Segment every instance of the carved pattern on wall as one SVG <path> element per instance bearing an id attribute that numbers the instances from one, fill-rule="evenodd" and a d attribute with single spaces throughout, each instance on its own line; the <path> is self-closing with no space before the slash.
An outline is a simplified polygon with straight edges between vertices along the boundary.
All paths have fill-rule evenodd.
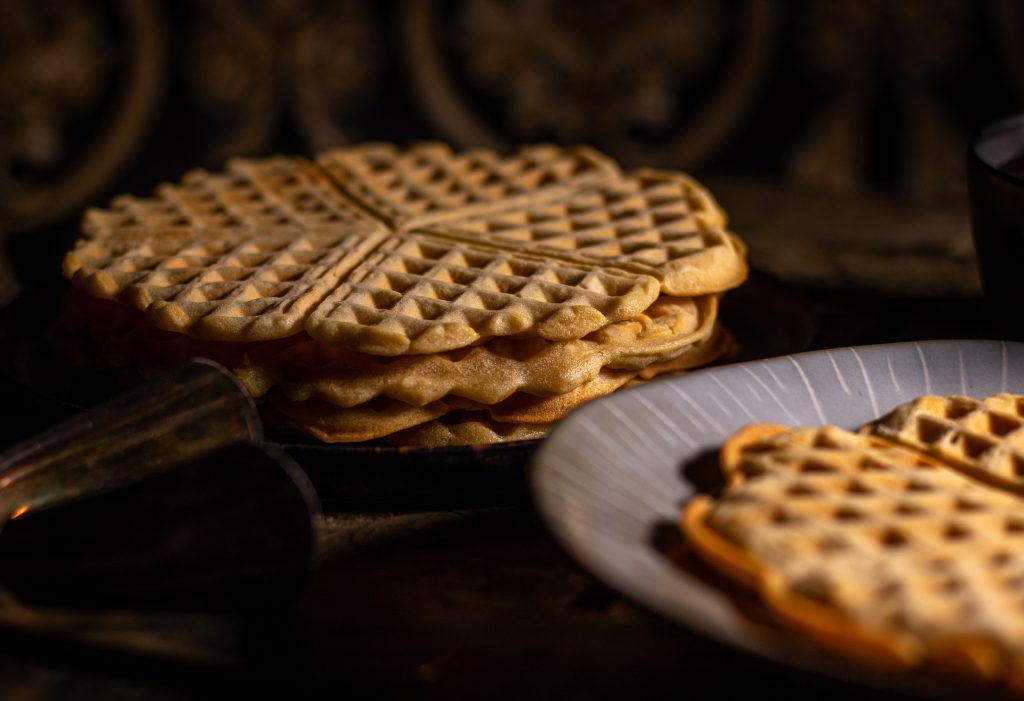
<path id="1" fill-rule="evenodd" d="M 376 22 L 363 0 L 332 2 L 309 0 L 278 0 L 202 2 L 194 0 L 185 67 L 195 104 L 224 127 L 211 153 L 210 161 L 218 161 L 230 155 L 259 153 L 271 148 L 280 120 L 287 115 L 298 125 L 314 149 L 352 140 L 346 125 L 346 111 L 372 93 L 382 57 Z"/>
<path id="2" fill-rule="evenodd" d="M 0 4 L 0 224 L 0 231 L 14 231 L 42 226 L 72 214 L 114 178 L 137 151 L 151 123 L 163 88 L 164 36 L 150 0 L 114 0 L 105 4 L 80 0 L 69 2 L 3 0 Z"/>
<path id="3" fill-rule="evenodd" d="M 970 0 L 838 0 L 806 3 L 796 32 L 807 76 L 832 95 L 792 154 L 789 175 L 798 183 L 840 192 L 863 190 L 867 182 L 865 159 L 877 148 L 867 127 L 871 111 L 885 97 L 894 102 L 898 122 L 885 125 L 899 134 L 894 142 L 900 150 L 894 157 L 900 168 L 898 191 L 915 200 L 937 199 L 962 192 L 964 136 L 949 106 L 941 100 L 944 83 L 955 77 L 967 62 L 968 39 L 971 34 Z"/>
<path id="4" fill-rule="evenodd" d="M 606 0 L 584 3 L 560 3 L 555 0 L 468 0 L 446 4 L 436 0 L 411 0 L 403 24 L 407 68 L 419 101 L 440 133 L 457 143 L 498 146 L 541 138 L 596 144 L 627 163 L 691 166 L 714 151 L 744 116 L 757 92 L 764 69 L 770 64 L 774 4 L 756 0 L 729 7 L 713 0 L 620 2 Z M 498 115 L 489 114 L 486 103 L 498 104 Z"/>
<path id="5" fill-rule="evenodd" d="M 170 3 L 142 0 L 0 0 L 0 233 L 71 222 L 80 208 L 117 189 L 143 189 L 199 163 L 215 165 L 229 155 L 315 149 L 371 138 L 402 141 L 421 137 L 500 147 L 537 139 L 593 143 L 628 164 L 692 168 L 701 166 L 839 192 L 880 191 L 938 203 L 961 190 L 963 146 L 969 121 L 1024 104 L 1024 4 L 1016 0 L 843 0 L 788 2 L 769 0 L 591 0 L 585 3 L 554 0 L 199 0 Z M 979 45 L 987 83 L 964 99 L 979 64 Z M 978 94 L 990 101 L 976 110 L 965 109 Z M 889 144 L 877 138 L 879 130 L 892 134 Z"/>

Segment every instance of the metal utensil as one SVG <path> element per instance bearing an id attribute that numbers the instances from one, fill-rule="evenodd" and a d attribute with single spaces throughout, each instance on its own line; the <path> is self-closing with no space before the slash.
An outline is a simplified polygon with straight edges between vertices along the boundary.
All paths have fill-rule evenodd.
<path id="1" fill-rule="evenodd" d="M 261 425 L 252 402 L 224 369 L 202 360 L 127 393 L 19 445 L 0 456 L 0 511 L 5 521 L 0 529 L 0 582 L 24 602 L 49 606 L 233 610 L 279 605 L 298 595 L 315 561 L 321 511 L 314 489 L 293 460 L 281 451 L 262 444 Z"/>

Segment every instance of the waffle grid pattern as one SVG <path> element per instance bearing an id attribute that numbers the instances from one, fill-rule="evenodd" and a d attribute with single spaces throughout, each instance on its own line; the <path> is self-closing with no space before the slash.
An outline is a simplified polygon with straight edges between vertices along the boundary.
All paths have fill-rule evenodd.
<path id="1" fill-rule="evenodd" d="M 153 327 L 128 308 L 80 293 L 69 295 L 66 318 L 77 326 L 84 325 L 106 364 L 135 367 L 146 378 L 166 371 L 197 355 L 213 359 L 231 371 L 255 398 L 276 387 L 296 401 L 317 397 L 346 408 L 385 396 L 417 407 L 452 395 L 492 405 L 518 392 L 539 396 L 562 395 L 595 378 L 604 368 L 624 366 L 635 371 L 634 355 L 652 346 L 660 348 L 670 342 L 680 344 L 679 362 L 706 363 L 720 355 L 713 297 L 702 300 L 667 300 L 658 302 L 667 324 L 619 322 L 602 329 L 600 341 L 589 337 L 566 342 L 551 342 L 536 338 L 518 340 L 499 338 L 465 349 L 429 355 L 374 356 L 326 346 L 303 335 L 258 344 L 200 341 Z"/>
<path id="2" fill-rule="evenodd" d="M 786 430 L 766 438 L 754 439 L 724 458 L 722 468 L 729 484 L 700 521 L 712 530 L 693 525 L 685 529 L 698 551 L 714 560 L 743 580 L 746 576 L 781 619 L 834 647 L 855 655 L 884 648 L 903 664 L 957 660 L 961 673 L 984 679 L 1018 679 L 1024 655 L 1024 505 L 1017 494 L 984 484 L 913 449 L 872 436 L 823 427 Z"/>
<path id="3" fill-rule="evenodd" d="M 661 291 L 654 278 L 618 274 L 595 267 L 581 267 L 480 246 L 452 245 L 423 235 L 391 240 L 375 257 L 351 276 L 355 281 L 341 286 L 312 315 L 308 330 L 317 339 L 383 355 L 438 352 L 463 347 L 487 337 L 513 335 L 529 330 L 548 341 L 576 339 L 612 322 L 632 317 L 647 309 Z"/>
<path id="4" fill-rule="evenodd" d="M 333 288 L 338 280 L 362 259 L 360 254 L 383 238 L 382 231 L 351 228 L 319 230 L 284 228 L 253 233 L 247 230 L 229 229 L 212 230 L 170 229 L 157 232 L 127 230 L 101 239 L 88 240 L 65 259 L 64 272 L 78 287 L 97 298 L 122 300 L 144 312 L 158 328 L 216 340 L 229 340 L 243 334 L 254 341 L 281 338 L 301 331 L 307 316 Z"/>
<path id="5" fill-rule="evenodd" d="M 745 275 L 740 244 L 724 230 L 727 217 L 710 196 L 685 175 L 652 171 L 639 172 L 589 190 L 577 192 L 563 199 L 456 222 L 451 225 L 477 238 L 531 245 L 531 249 L 593 263 L 597 262 L 656 276 L 668 294 L 686 295 L 699 288 L 725 288 L 736 284 L 736 279 Z"/>
<path id="6" fill-rule="evenodd" d="M 244 227 L 317 226 L 374 221 L 371 217 L 340 193 L 314 165 L 304 159 L 277 156 L 262 160 L 236 159 L 229 161 L 224 174 L 198 170 L 187 173 L 178 185 L 161 185 L 152 198 L 117 197 L 108 209 L 89 209 L 83 218 L 82 231 L 88 237 L 106 236 L 128 227 L 137 228 L 193 227 L 207 229 Z"/>
<path id="7" fill-rule="evenodd" d="M 512 156 L 502 156 L 492 151 L 480 149 L 454 154 L 447 145 L 432 143 L 401 150 L 390 144 L 375 144 L 322 154 L 317 161 L 341 187 L 396 229 L 409 229 L 444 220 L 462 218 L 468 213 L 507 208 L 529 201 L 542 201 L 579 188 L 615 178 L 619 171 L 608 159 L 587 148 L 563 149 L 551 146 L 525 147 Z"/>
<path id="8" fill-rule="evenodd" d="M 950 397 L 924 396 L 895 409 L 891 413 L 867 427 L 866 431 L 951 462 L 980 476 L 1014 488 L 1024 488 L 1024 399 L 1009 394 L 999 394 L 980 400 L 958 396 Z"/>
<path id="9" fill-rule="evenodd" d="M 106 210 L 89 210 L 82 225 L 85 235 L 64 265 L 87 293 L 139 306 L 162 328 L 206 338 L 252 342 L 304 330 L 321 342 L 378 355 L 429 353 L 464 347 L 496 336 L 537 337 L 550 340 L 578 339 L 606 325 L 639 314 L 663 292 L 679 296 L 711 295 L 739 283 L 746 274 L 742 244 L 724 230 L 725 216 L 706 192 L 685 177 L 649 171 L 625 178 L 611 161 L 586 148 L 527 147 L 508 157 L 484 149 L 455 154 L 443 144 L 421 144 L 402 151 L 390 145 L 372 145 L 323 153 L 315 163 L 299 158 L 235 159 L 223 174 L 193 171 L 178 185 L 164 185 L 149 199 L 120 197 Z M 344 274 L 322 267 L 328 278 L 313 282 L 313 267 L 303 277 L 317 292 L 316 305 L 282 303 L 281 286 L 249 282 L 279 275 L 280 270 L 242 274 L 234 270 L 217 285 L 192 277 L 197 288 L 184 292 L 188 272 L 166 273 L 172 267 L 192 268 L 174 251 L 125 261 L 115 241 L 126 229 L 161 239 L 168 228 L 192 228 L 206 233 L 248 231 L 254 242 L 283 227 L 324 232 L 331 229 L 339 247 L 358 245 L 338 257 L 347 261 Z M 343 233 L 377 226 L 385 235 L 373 246 L 365 247 Z M 264 324 L 239 322 L 263 311 L 288 313 Z M 500 224 L 503 213 L 528 225 L 517 233 Z M 229 268 L 254 268 L 255 256 Z M 463 230 L 475 221 L 485 223 L 485 229 Z M 112 274 L 120 267 L 135 275 Z"/>

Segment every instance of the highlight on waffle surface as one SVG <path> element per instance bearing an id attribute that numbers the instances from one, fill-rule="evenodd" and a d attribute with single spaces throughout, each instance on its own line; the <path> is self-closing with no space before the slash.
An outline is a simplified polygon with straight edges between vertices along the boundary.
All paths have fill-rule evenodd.
<path id="1" fill-rule="evenodd" d="M 729 578 L 753 590 L 779 622 L 840 653 L 873 663 L 898 668 L 928 667 L 1024 692 L 1024 554 L 1024 494 L 1019 469 L 1024 457 L 1024 397 L 1004 393 L 985 398 L 922 396 L 851 433 L 833 426 L 797 428 L 760 424 L 745 427 L 724 443 L 719 464 L 726 484 L 720 496 L 698 495 L 686 505 L 680 523 L 690 545 L 702 560 Z"/>

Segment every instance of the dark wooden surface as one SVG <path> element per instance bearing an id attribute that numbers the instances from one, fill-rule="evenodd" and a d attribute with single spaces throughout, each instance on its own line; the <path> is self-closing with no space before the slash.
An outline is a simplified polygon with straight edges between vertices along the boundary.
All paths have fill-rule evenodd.
<path id="1" fill-rule="evenodd" d="M 269 690 L 289 698 L 341 694 L 346 697 L 469 698 L 734 698 L 771 689 L 795 700 L 881 698 L 877 692 L 796 673 L 735 652 L 665 622 L 600 586 L 571 562 L 548 537 L 529 507 L 462 512 L 333 516 L 326 523 L 330 555 L 295 609 L 240 626 L 246 638 L 241 668 L 224 667 L 200 655 L 192 662 L 168 661 L 150 655 L 60 644 L 16 635 L 0 635 L 0 686 L 5 698 L 46 699 L 176 699 L 252 695 Z M 191 641 L 203 654 L 218 650 L 231 635 L 194 620 Z M 127 626 L 129 649 L 145 625 Z"/>
<path id="2" fill-rule="evenodd" d="M 19 632 L 0 602 L 0 697 L 38 699 L 173 699 L 254 695 L 268 690 L 286 696 L 453 698 L 680 698 L 732 698 L 771 690 L 789 699 L 878 699 L 878 692 L 799 674 L 732 651 L 668 623 L 607 590 L 574 563 L 548 535 L 529 503 L 516 506 L 440 512 L 333 513 L 325 520 L 322 562 L 296 606 L 247 618 L 92 614 L 78 623 L 105 634 L 82 645 Z M 919 245 L 899 261 L 883 231 L 918 227 L 918 240 L 962 234 L 963 206 L 918 212 L 861 199 L 825 202 L 789 192 L 785 207 L 766 217 L 763 202 L 778 202 L 778 192 L 767 186 L 752 191 L 726 183 L 719 190 L 740 232 L 748 229 L 754 264 L 770 270 L 779 284 L 766 294 L 748 332 L 762 335 L 766 352 L 776 348 L 788 315 L 807 314 L 811 322 L 804 343 L 811 348 L 927 338 L 998 337 L 962 255 Z M 1 433 L 5 445 L 47 422 L 46 412 L 32 412 L 32 398 L 8 382 L 3 393 L 23 411 L 6 422 Z M 850 279 L 836 279 L 832 252 L 853 251 L 875 267 L 852 270 Z M 787 261 L 771 256 L 784 246 L 799 247 L 802 256 Z M 870 223 L 875 236 L 858 240 L 850 222 Z M 849 222 L 832 245 L 822 231 L 837 222 Z M 928 279 L 928 270 L 950 270 L 950 285 Z"/>
<path id="3" fill-rule="evenodd" d="M 586 575 L 552 542 L 529 508 L 411 516 L 340 517 L 332 520 L 336 557 L 323 568 L 298 610 L 294 631 L 310 676 L 326 686 L 336 683 L 369 693 L 384 692 L 428 698 L 527 697 L 581 698 L 602 697 L 643 698 L 695 697 L 733 698 L 759 688 L 781 688 L 794 698 L 819 698 L 826 692 L 840 698 L 861 698 L 859 692 L 821 680 L 806 678 L 733 652 L 672 625 L 627 602 Z"/>

